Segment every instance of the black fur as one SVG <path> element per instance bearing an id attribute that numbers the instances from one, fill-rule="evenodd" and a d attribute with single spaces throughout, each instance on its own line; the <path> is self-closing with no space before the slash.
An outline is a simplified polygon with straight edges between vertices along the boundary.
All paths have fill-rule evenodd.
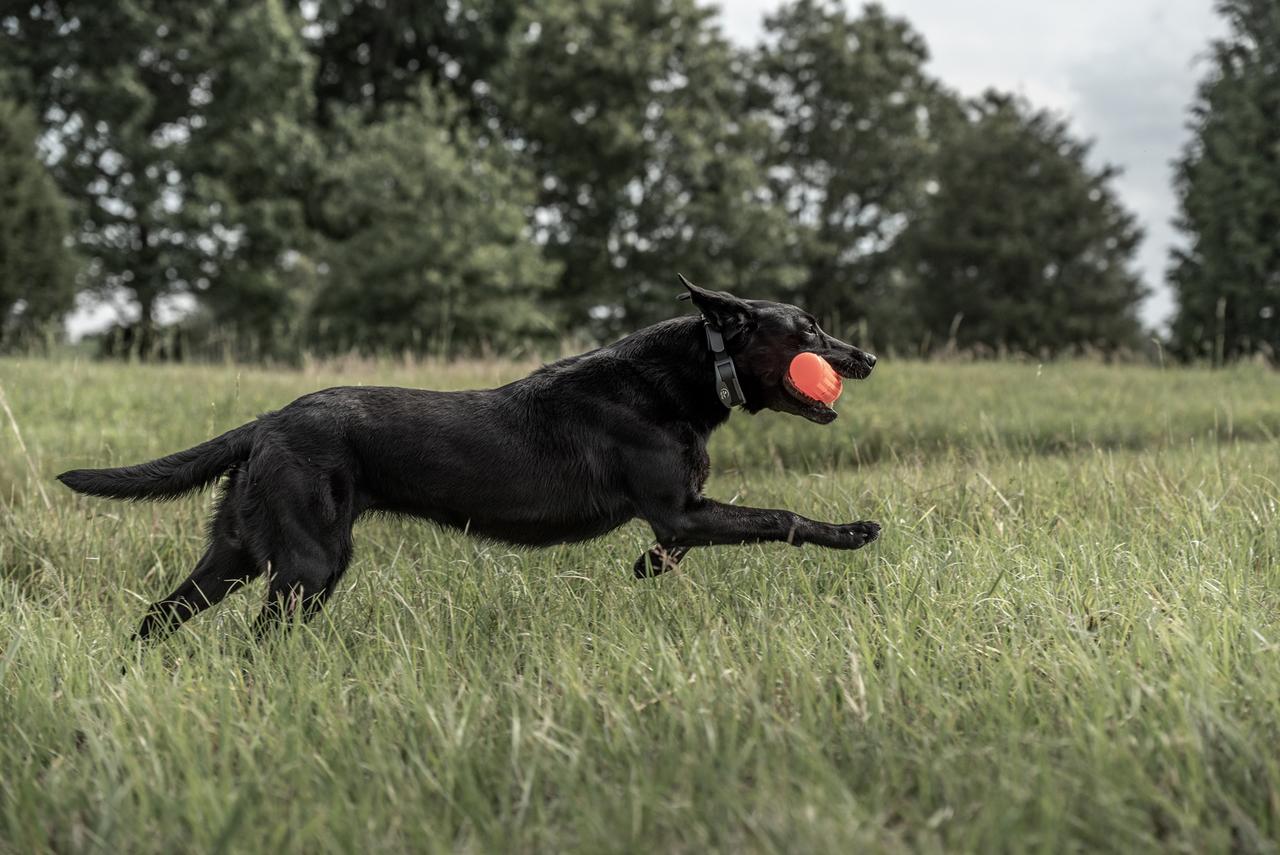
<path id="1" fill-rule="evenodd" d="M 654 325 L 606 347 L 550 364 L 521 380 L 496 389 L 456 392 L 374 387 L 343 387 L 318 391 L 199 446 L 148 463 L 115 469 L 74 470 L 58 477 L 76 491 L 109 498 L 168 499 L 228 476 L 210 530 L 208 548 L 187 581 L 149 610 L 137 634 L 141 639 L 165 633 L 265 571 L 269 577 L 268 601 L 257 623 L 260 633 L 298 607 L 305 618 L 329 597 L 352 557 L 351 525 L 364 513 L 376 511 L 410 515 L 507 543 L 541 546 L 596 538 L 639 516 L 653 528 L 658 544 L 635 563 L 635 575 L 645 578 L 673 567 L 694 546 L 776 541 L 854 550 L 876 539 L 880 527 L 872 521 L 830 525 L 789 512 L 725 505 L 702 496 L 709 469 L 706 439 L 730 414 L 717 398 L 702 317 L 685 317 Z M 783 380 L 793 355 L 804 350 L 818 351 L 845 377 L 866 377 L 876 359 L 821 332 L 811 317 L 791 305 L 745 300 L 687 285 L 697 308 L 723 333 L 751 413 L 770 408 L 826 423 L 836 418 L 835 410 L 801 396 Z"/>
<path id="2" fill-rule="evenodd" d="M 256 422 L 235 429 L 194 447 L 150 462 L 112 469 L 68 471 L 58 476 L 59 480 L 72 489 L 85 494 L 108 498 L 136 500 L 169 500 L 208 485 L 227 472 L 230 467 L 246 459 L 251 450 Z"/>

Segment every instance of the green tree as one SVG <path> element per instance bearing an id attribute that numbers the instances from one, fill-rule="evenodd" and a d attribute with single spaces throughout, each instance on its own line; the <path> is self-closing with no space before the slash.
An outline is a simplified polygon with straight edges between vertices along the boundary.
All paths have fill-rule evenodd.
<path id="1" fill-rule="evenodd" d="M 318 63 L 314 86 L 320 123 L 327 126 L 332 108 L 358 107 L 368 116 L 378 116 L 384 105 L 413 102 L 426 81 L 436 90 L 447 91 L 468 107 L 469 118 L 478 124 L 491 114 L 488 77 L 506 56 L 509 35 L 522 5 L 515 0 L 462 0 L 458 2 L 397 3 L 380 0 L 303 0 L 298 4 L 308 17 L 311 46 Z"/>
<path id="2" fill-rule="evenodd" d="M 1186 235 L 1188 246 L 1174 251 L 1169 277 L 1179 304 L 1172 328 L 1175 346 L 1188 356 L 1212 355 L 1217 361 L 1256 352 L 1280 355 L 1280 6 L 1272 0 L 1222 0 L 1217 7 L 1230 25 L 1229 35 L 1212 43 L 1212 69 L 1200 87 L 1190 124 L 1194 135 L 1177 165 L 1176 186 L 1182 212 L 1177 224 Z"/>
<path id="3" fill-rule="evenodd" d="M 1133 256 L 1142 236 L 1133 216 L 1122 207 L 1110 186 L 1116 170 L 1088 166 L 1089 144 L 1074 138 L 1065 122 L 1009 96 L 991 92 L 969 104 L 967 119 L 949 126 L 933 166 L 936 179 L 926 207 L 904 233 L 904 257 L 915 283 L 915 304 L 935 344 L 952 339 L 961 347 L 979 344 L 1028 351 L 1054 351 L 1077 345 L 1132 346 L 1139 342 L 1140 327 L 1136 313 L 1145 291 L 1133 269 Z"/>
<path id="4" fill-rule="evenodd" d="M 207 102 L 178 159 L 184 175 L 191 176 L 180 218 L 199 271 L 194 288 L 214 324 L 248 338 L 254 353 L 266 355 L 290 351 L 313 284 L 305 257 L 316 241 L 308 216 L 325 151 L 320 133 L 312 125 L 315 101 L 310 88 L 316 69 L 300 33 L 298 18 L 288 14 L 280 0 L 266 0 L 237 7 L 212 32 L 202 61 L 208 67 Z"/>
<path id="5" fill-rule="evenodd" d="M 804 274 L 799 296 L 805 306 L 832 324 L 869 320 L 878 345 L 901 340 L 911 321 L 904 313 L 901 277 L 893 276 L 893 243 L 922 198 L 938 115 L 956 111 L 953 101 L 924 71 L 929 54 L 923 38 L 903 19 L 892 17 L 879 5 L 868 5 L 858 17 L 850 17 L 842 3 L 825 0 L 799 0 L 781 8 L 766 20 L 767 38 L 754 61 L 762 103 L 779 135 L 770 159 L 776 197 L 800 229 L 793 253 Z"/>
<path id="6" fill-rule="evenodd" d="M 53 152 L 50 167 L 65 195 L 76 203 L 77 243 L 86 260 L 85 280 L 95 290 L 129 295 L 135 301 L 144 337 L 164 297 L 185 291 L 217 295 L 216 305 L 272 305 L 260 298 L 266 269 L 282 255 L 283 239 L 272 230 L 290 228 L 295 219 L 272 200 L 293 182 L 294 165 L 304 152 L 298 131 L 288 126 L 298 114 L 297 93 L 305 97 L 311 74 L 305 49 L 278 0 L 147 0 L 102 4 L 85 0 L 36 0 L 17 13 L 0 15 L 11 64 L 10 86 L 37 109 Z"/>
<path id="7" fill-rule="evenodd" d="M 388 108 L 384 121 L 364 125 L 355 109 L 334 116 L 340 139 L 319 180 L 323 190 L 317 215 L 326 238 L 315 253 L 321 286 L 310 314 L 311 345 L 321 350 L 363 349 L 429 351 L 447 355 L 484 344 L 509 345 L 527 338 L 552 338 L 559 331 L 538 307 L 537 300 L 553 284 L 557 271 L 530 239 L 527 212 L 534 198 L 533 180 L 503 147 L 479 144 L 455 111 L 425 90 L 414 103 Z"/>
<path id="8" fill-rule="evenodd" d="M 763 167 L 769 136 L 765 122 L 745 114 L 744 63 L 714 25 L 714 12 L 689 0 L 588 0 L 540 4 L 525 9 L 513 30 L 507 60 L 492 87 L 508 138 L 528 159 L 540 179 L 538 233 L 548 256 L 564 266 L 554 297 L 562 316 L 573 326 L 589 325 L 604 335 L 670 314 L 674 274 L 679 270 L 700 282 L 776 294 L 798 278 L 798 271 L 787 263 L 784 247 L 795 238 L 770 192 Z"/>
<path id="9" fill-rule="evenodd" d="M 9 101 L 0 100 L 0 348 L 9 345 L 25 331 L 45 321 L 56 318 L 71 308 L 75 292 L 75 260 L 65 244 L 70 227 L 66 206 L 36 152 L 37 126 L 30 112 Z"/>
<path id="10" fill-rule="evenodd" d="M 42 0 L 3 20 L 16 66 L 26 73 L 20 90 L 37 106 L 52 144 L 52 170 L 65 194 L 77 203 L 78 245 L 87 262 L 86 281 L 97 290 L 128 293 L 136 302 L 143 326 L 151 322 L 158 300 L 183 288 L 191 272 L 176 218 L 183 180 L 176 157 L 190 128 L 206 68 L 198 61 L 213 12 L 202 2 L 175 0 L 164 13 L 151 3 L 99 3 L 82 0 Z"/>

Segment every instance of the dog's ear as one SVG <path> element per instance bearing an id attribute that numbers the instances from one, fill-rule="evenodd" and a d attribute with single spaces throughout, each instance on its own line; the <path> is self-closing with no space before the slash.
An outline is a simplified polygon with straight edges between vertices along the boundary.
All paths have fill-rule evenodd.
<path id="1" fill-rule="evenodd" d="M 726 292 L 708 290 L 695 285 L 681 274 L 676 274 L 688 293 L 680 297 L 690 299 L 707 320 L 728 339 L 749 329 L 751 321 L 751 308 L 748 303 Z"/>

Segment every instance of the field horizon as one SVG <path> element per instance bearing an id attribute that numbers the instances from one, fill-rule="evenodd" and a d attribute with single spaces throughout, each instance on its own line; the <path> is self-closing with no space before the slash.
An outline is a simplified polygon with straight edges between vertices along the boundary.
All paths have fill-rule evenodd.
<path id="1" fill-rule="evenodd" d="M 407 520 L 371 518 L 356 527 L 356 559 L 324 617 L 258 649 L 246 629 L 264 594 L 260 581 L 151 649 L 128 641 L 145 605 L 186 575 L 198 554 L 211 491 L 165 504 L 123 504 L 74 496 L 52 479 L 65 468 L 132 463 L 187 447 L 320 387 L 352 383 L 465 388 L 503 383 L 528 371 L 529 363 L 326 362 L 291 372 L 232 365 L 130 365 L 77 359 L 0 359 L 0 385 L 12 414 L 0 418 L 0 851 L 310 851 L 1209 851 L 1276 852 L 1280 829 L 1280 410 L 1276 371 L 1254 364 L 1216 370 L 1091 362 L 883 362 L 868 382 L 847 384 L 836 423 L 823 428 L 782 414 L 736 415 L 713 439 L 710 496 L 838 521 L 878 519 L 882 541 L 852 554 L 764 545 L 696 550 L 675 574 L 637 583 L 629 567 L 652 537 L 638 522 L 591 543 L 523 551 Z"/>

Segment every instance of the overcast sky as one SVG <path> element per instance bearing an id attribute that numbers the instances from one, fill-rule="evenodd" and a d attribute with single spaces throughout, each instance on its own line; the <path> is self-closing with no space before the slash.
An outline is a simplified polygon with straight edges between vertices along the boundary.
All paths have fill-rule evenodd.
<path id="1" fill-rule="evenodd" d="M 1147 236 L 1139 256 L 1139 267 L 1156 293 L 1144 308 L 1144 319 L 1153 324 L 1164 322 L 1173 307 L 1163 282 L 1169 247 L 1178 237 L 1169 222 L 1176 213 L 1170 162 L 1177 156 L 1187 136 L 1183 124 L 1200 78 L 1209 41 L 1226 29 L 1212 11 L 1212 0 L 881 0 L 892 14 L 907 18 L 925 38 L 932 54 L 932 74 L 964 94 L 973 95 L 990 86 L 1021 93 L 1038 106 L 1052 108 L 1069 116 L 1076 132 L 1095 140 L 1094 158 L 1120 166 L 1124 172 L 1116 184 L 1124 202 L 1139 217 Z M 742 44 L 754 43 L 761 36 L 763 16 L 779 4 L 774 0 L 720 0 L 725 33 Z"/>

